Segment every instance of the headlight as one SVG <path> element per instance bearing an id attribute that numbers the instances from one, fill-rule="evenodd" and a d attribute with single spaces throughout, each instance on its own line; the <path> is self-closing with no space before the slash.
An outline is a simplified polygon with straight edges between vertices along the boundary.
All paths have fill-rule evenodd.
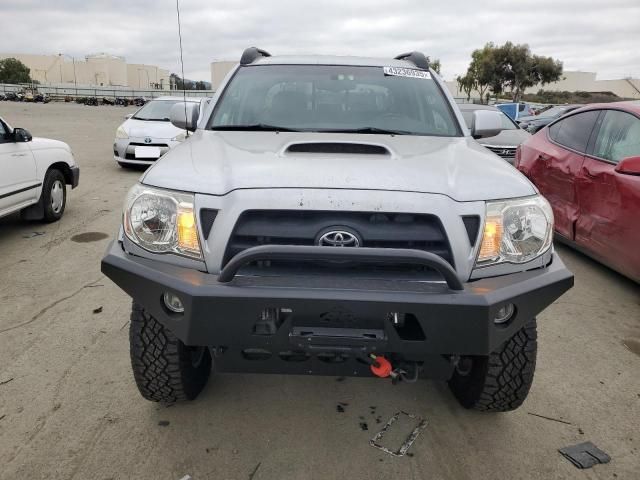
<path id="1" fill-rule="evenodd" d="M 173 253 L 197 259 L 202 259 L 202 253 L 199 242 L 196 219 L 194 209 L 194 194 L 157 189 L 137 184 L 128 193 L 125 205 L 124 218 L 124 230 L 129 239 L 146 250 L 156 253 Z"/>
<path id="2" fill-rule="evenodd" d="M 129 138 L 128 134 L 122 126 L 121 126 L 117 128 L 116 133 L 116 138 L 119 139 L 125 139 Z"/>
<path id="3" fill-rule="evenodd" d="M 183 132 L 179 134 L 172 138 L 171 137 L 171 141 L 181 142 L 185 140 L 186 138 L 186 134 Z"/>
<path id="4" fill-rule="evenodd" d="M 481 246 L 476 263 L 478 267 L 502 263 L 523 263 L 532 260 L 548 250 L 552 242 L 553 228 L 553 214 L 550 206 L 546 199 L 539 195 L 534 197 L 494 202 L 487 202 L 485 225 Z"/>

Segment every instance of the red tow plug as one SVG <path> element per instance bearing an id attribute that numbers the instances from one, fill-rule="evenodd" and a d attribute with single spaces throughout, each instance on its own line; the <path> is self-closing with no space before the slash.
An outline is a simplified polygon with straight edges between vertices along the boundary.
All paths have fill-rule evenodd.
<path id="1" fill-rule="evenodd" d="M 371 353 L 370 358 L 372 358 L 373 362 L 370 366 L 372 373 L 378 377 L 383 378 L 389 377 L 393 370 L 391 363 L 386 358 L 382 356 L 377 356 Z"/>

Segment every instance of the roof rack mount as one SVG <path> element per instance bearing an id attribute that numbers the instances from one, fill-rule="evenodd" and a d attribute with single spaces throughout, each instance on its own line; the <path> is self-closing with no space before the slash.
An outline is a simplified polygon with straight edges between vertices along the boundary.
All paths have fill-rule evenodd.
<path id="1" fill-rule="evenodd" d="M 241 57 L 240 62 L 241 65 L 247 65 L 251 64 L 261 57 L 270 57 L 270 54 L 264 50 L 260 49 L 256 47 L 250 47 L 245 49 Z"/>
<path id="2" fill-rule="evenodd" d="M 409 52 L 401 54 L 395 57 L 395 59 L 400 60 L 404 60 L 408 61 L 412 63 L 417 67 L 424 70 L 429 70 L 429 62 L 428 58 L 423 53 L 416 51 L 412 51 L 414 52 Z"/>

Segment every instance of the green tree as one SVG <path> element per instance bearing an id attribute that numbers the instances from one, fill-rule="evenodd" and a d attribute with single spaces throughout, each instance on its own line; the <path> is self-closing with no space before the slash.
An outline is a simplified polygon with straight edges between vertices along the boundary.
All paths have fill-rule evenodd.
<path id="1" fill-rule="evenodd" d="M 28 83 L 31 81 L 30 74 L 30 69 L 20 61 L 14 58 L 7 58 L 0 61 L 0 83 Z"/>
<path id="2" fill-rule="evenodd" d="M 457 76 L 456 79 L 458 85 L 458 89 L 466 94 L 467 100 L 470 100 L 471 92 L 476 89 L 476 79 L 468 73 L 463 76 Z"/>
<path id="3" fill-rule="evenodd" d="M 427 58 L 430 67 L 439 75 L 441 74 L 441 64 L 440 59 L 433 59 L 433 60 L 428 57 Z"/>
<path id="4" fill-rule="evenodd" d="M 472 59 L 467 74 L 471 76 L 475 81 L 475 89 L 479 94 L 481 102 L 485 101 L 486 95 L 490 89 L 494 86 L 496 80 L 495 59 L 495 48 L 492 43 L 488 43 L 481 49 L 477 49 L 472 52 Z"/>
<path id="5" fill-rule="evenodd" d="M 175 73 L 170 73 L 170 83 L 174 85 L 176 90 L 190 90 L 194 89 L 194 84 L 191 80 L 187 79 L 183 79 Z"/>
<path id="6" fill-rule="evenodd" d="M 549 57 L 532 54 L 527 44 L 516 45 L 507 41 L 504 45 L 495 48 L 493 52 L 493 60 L 495 72 L 492 88 L 493 93 L 498 94 L 510 90 L 513 102 L 518 102 L 526 89 L 538 85 L 544 85 L 558 80 L 562 77 L 563 69 L 562 62 Z"/>
<path id="7" fill-rule="evenodd" d="M 475 88 L 484 102 L 486 94 L 490 92 L 497 96 L 509 90 L 514 102 L 519 101 L 526 89 L 538 85 L 544 85 L 559 80 L 562 75 L 562 63 L 550 57 L 545 57 L 532 54 L 527 44 L 517 45 L 507 41 L 503 46 L 496 46 L 492 43 L 488 43 L 481 49 L 473 50 L 472 59 L 465 76 L 467 83 L 471 83 L 472 78 L 475 82 Z"/>

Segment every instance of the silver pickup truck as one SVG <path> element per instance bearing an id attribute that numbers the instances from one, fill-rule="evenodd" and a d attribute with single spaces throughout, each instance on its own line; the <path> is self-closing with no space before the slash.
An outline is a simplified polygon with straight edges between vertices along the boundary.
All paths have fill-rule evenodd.
<path id="1" fill-rule="evenodd" d="M 171 122 L 192 134 L 153 165 L 127 195 L 120 237 L 109 246 L 101 270 L 133 298 L 130 338 L 133 371 L 140 393 L 149 400 L 167 402 L 196 398 L 206 384 L 212 367 L 221 372 L 251 372 L 373 377 L 409 382 L 424 378 L 446 380 L 463 407 L 503 412 L 519 407 L 530 390 L 536 362 L 536 315 L 573 285 L 573 277 L 552 248 L 553 216 L 549 204 L 523 175 L 473 140 L 498 134 L 502 124 L 499 112 L 476 110 L 470 132 L 447 89 L 422 53 L 413 52 L 391 59 L 321 56 L 271 56 L 261 49 L 248 48 L 203 113 L 195 103 L 179 103 L 171 110 Z"/>

